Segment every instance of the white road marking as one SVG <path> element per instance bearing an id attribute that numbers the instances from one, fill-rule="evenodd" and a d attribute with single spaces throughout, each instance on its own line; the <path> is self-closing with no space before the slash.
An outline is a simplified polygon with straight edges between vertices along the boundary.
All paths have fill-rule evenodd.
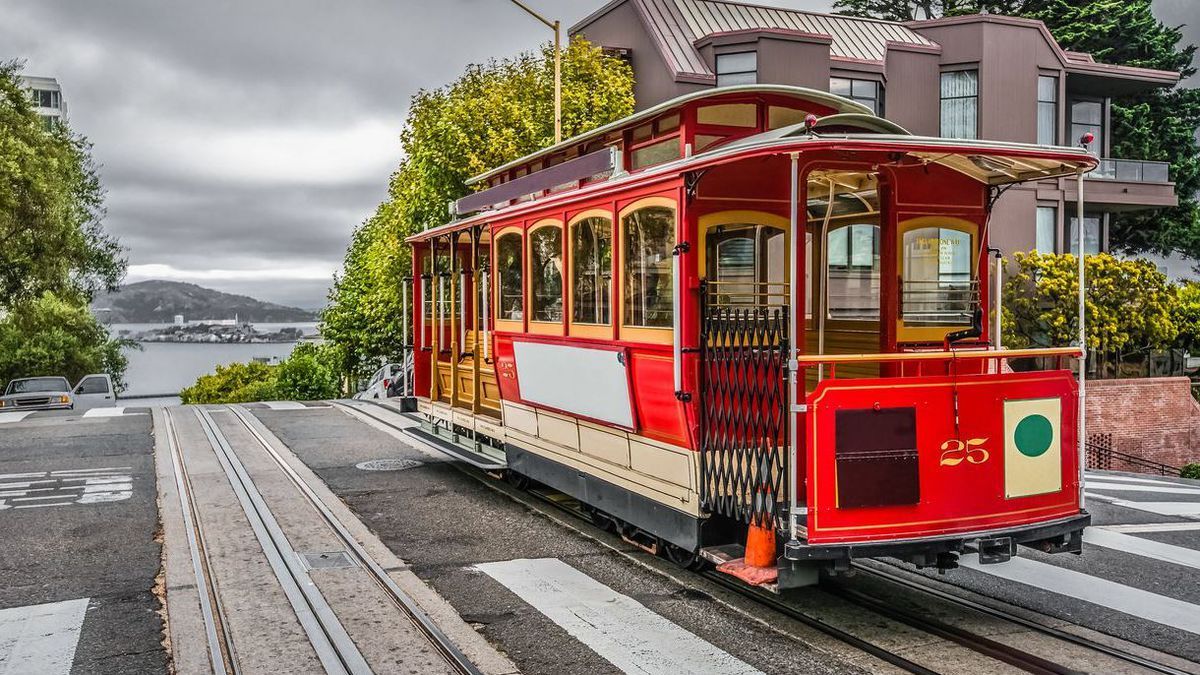
<path id="1" fill-rule="evenodd" d="M 19 422 L 34 412 L 35 411 L 24 411 L 22 412 L 0 412 L 0 423 L 10 423 Z"/>
<path id="2" fill-rule="evenodd" d="M 1200 517 L 1200 502 L 1143 502 L 1126 500 L 1096 493 L 1084 492 L 1085 499 L 1092 499 L 1123 507 L 1162 515 L 1188 517 Z"/>
<path id="3" fill-rule="evenodd" d="M 67 601 L 6 609 L 0 609 L 0 675 L 14 675 L 32 673 L 43 675 L 66 675 L 70 673 L 89 599 L 83 598 Z"/>
<path id="4" fill-rule="evenodd" d="M 268 401 L 264 404 L 273 410 L 302 410 L 307 409 L 307 406 L 295 401 Z"/>
<path id="5" fill-rule="evenodd" d="M 502 562 L 478 564 L 475 568 L 491 576 L 609 662 L 626 673 L 676 675 L 683 673 L 716 673 L 749 675 L 760 671 L 655 613 L 631 598 L 616 592 L 558 559 L 521 559 Z"/>
<path id="6" fill-rule="evenodd" d="M 1088 602 L 1195 634 L 1200 634 L 1200 606 L 1177 599 L 1128 586 L 1105 579 L 1025 558 L 1015 557 L 1005 563 L 980 565 L 977 553 L 960 557 L 960 565 L 991 575 Z"/>
<path id="7" fill-rule="evenodd" d="M 99 407 L 86 410 L 82 416 L 85 418 L 104 417 L 111 417 L 124 415 L 125 407 Z"/>
<path id="8" fill-rule="evenodd" d="M 1200 550 L 1192 549 L 1168 544 L 1117 532 L 1089 527 L 1084 530 L 1082 539 L 1085 543 L 1193 568 L 1200 569 Z"/>
<path id="9" fill-rule="evenodd" d="M 1166 478 L 1156 479 L 1117 475 L 1102 475 L 1086 474 L 1084 483 L 1107 482 L 1132 483 L 1142 483 L 1169 486 L 1180 486 L 1187 487 L 1187 485 L 1182 483 L 1172 481 Z"/>
<path id="10" fill-rule="evenodd" d="M 133 480 L 129 467 L 113 467 L 109 468 L 65 470 L 32 474 L 7 474 L 0 477 L 17 477 L 23 480 L 9 481 L 0 480 L 0 511 L 12 508 L 28 508 L 82 504 L 108 503 L 128 499 L 132 496 Z"/>
<path id="11" fill-rule="evenodd" d="M 1196 488 L 1181 486 L 1167 486 L 1163 484 L 1156 485 L 1113 483 L 1106 482 L 1100 483 L 1092 483 L 1087 485 L 1087 489 L 1096 490 L 1156 493 L 1167 494 L 1180 494 L 1200 496 L 1200 488 Z"/>
<path id="12" fill-rule="evenodd" d="M 1194 522 L 1185 522 L 1183 523 L 1152 523 L 1122 524 L 1098 526 L 1094 527 L 1115 532 L 1138 533 L 1173 532 L 1178 531 L 1191 531 L 1200 530 L 1200 523 Z"/>

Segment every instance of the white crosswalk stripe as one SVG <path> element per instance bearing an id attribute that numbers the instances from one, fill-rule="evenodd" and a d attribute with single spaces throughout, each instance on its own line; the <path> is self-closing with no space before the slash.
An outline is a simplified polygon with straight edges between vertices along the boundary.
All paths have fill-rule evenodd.
<path id="1" fill-rule="evenodd" d="M 0 424 L 7 423 L 14 423 L 22 420 L 31 415 L 33 411 L 23 411 L 19 412 L 0 412 Z"/>
<path id="2" fill-rule="evenodd" d="M 303 410 L 308 408 L 301 403 L 293 401 L 268 401 L 263 403 L 273 410 Z"/>
<path id="3" fill-rule="evenodd" d="M 477 569 L 492 577 L 619 669 L 627 673 L 675 675 L 679 673 L 720 673 L 734 675 L 751 675 L 760 671 L 656 613 L 629 597 L 615 591 L 558 559 L 515 560 L 475 565 Z"/>
<path id="4" fill-rule="evenodd" d="M 1193 549 L 1168 544 L 1100 528 L 1088 527 L 1083 534 L 1083 541 L 1088 544 L 1194 568 L 1200 570 L 1200 551 Z"/>
<path id="5" fill-rule="evenodd" d="M 69 675 L 89 601 L 82 598 L 61 602 L 4 609 L 0 609 L 0 675 L 14 675 L 26 673 L 37 673 L 41 675 Z"/>
<path id="6" fill-rule="evenodd" d="M 84 418 L 107 417 L 121 416 L 125 414 L 125 407 L 105 407 L 103 408 L 95 408 L 87 410 L 83 415 Z"/>
<path id="7" fill-rule="evenodd" d="M 1200 606 L 1173 598 L 1128 586 L 1099 577 L 1016 556 L 1004 564 L 980 565 L 977 554 L 967 554 L 960 559 L 960 565 L 987 574 L 1084 601 L 1195 634 L 1200 634 Z"/>
<path id="8" fill-rule="evenodd" d="M 108 467 L 44 472 L 0 475 L 0 510 L 40 508 L 78 504 L 100 504 L 126 500 L 132 496 L 133 485 L 129 467 Z"/>

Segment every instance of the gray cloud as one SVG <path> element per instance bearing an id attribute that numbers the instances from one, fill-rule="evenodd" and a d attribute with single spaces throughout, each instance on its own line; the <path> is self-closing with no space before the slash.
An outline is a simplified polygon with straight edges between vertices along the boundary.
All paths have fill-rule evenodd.
<path id="1" fill-rule="evenodd" d="M 337 269 L 352 230 L 385 197 L 387 178 L 401 156 L 398 135 L 412 93 L 442 85 L 470 63 L 517 53 L 548 40 L 550 32 L 506 0 L 359 0 L 353 3 L 316 0 L 104 0 L 3 0 L 0 10 L 0 60 L 25 59 L 27 74 L 53 76 L 61 81 L 72 127 L 92 139 L 108 196 L 107 228 L 129 246 L 134 279 L 165 275 L 269 300 L 311 307 L 322 305 L 331 273 Z M 607 0 L 529 0 L 536 8 L 571 25 Z M 1169 23 L 1198 23 L 1193 0 L 1156 0 L 1156 8 Z M 831 0 L 778 0 L 773 4 L 827 11 Z"/>

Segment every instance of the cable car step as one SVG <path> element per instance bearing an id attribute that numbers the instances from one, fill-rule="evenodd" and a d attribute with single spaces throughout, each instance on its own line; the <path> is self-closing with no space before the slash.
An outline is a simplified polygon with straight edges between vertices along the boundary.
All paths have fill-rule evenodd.
<path id="1" fill-rule="evenodd" d="M 452 457 L 466 462 L 482 470 L 489 471 L 507 469 L 507 463 L 490 456 L 473 451 L 448 441 L 419 428 L 409 428 L 404 431 L 436 449 Z"/>

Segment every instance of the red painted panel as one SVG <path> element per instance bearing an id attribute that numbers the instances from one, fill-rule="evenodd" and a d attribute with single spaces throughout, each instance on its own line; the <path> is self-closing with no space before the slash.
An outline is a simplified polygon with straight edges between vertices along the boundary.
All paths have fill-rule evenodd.
<path id="1" fill-rule="evenodd" d="M 876 541 L 963 533 L 1051 520 L 1078 513 L 1077 386 L 1069 371 L 895 379 L 824 380 L 808 398 L 809 409 L 805 419 L 808 475 L 809 542 L 817 544 Z M 839 509 L 834 441 L 835 414 L 838 409 L 889 408 L 915 406 L 920 498 L 915 505 Z M 1003 400 L 1058 397 L 1062 400 L 1061 439 L 1063 485 L 1060 492 L 1010 499 L 1005 498 Z M 952 440 L 986 439 L 980 446 L 988 451 L 986 461 L 941 465 L 944 442 Z M 958 410 L 956 431 L 955 399 Z"/>

